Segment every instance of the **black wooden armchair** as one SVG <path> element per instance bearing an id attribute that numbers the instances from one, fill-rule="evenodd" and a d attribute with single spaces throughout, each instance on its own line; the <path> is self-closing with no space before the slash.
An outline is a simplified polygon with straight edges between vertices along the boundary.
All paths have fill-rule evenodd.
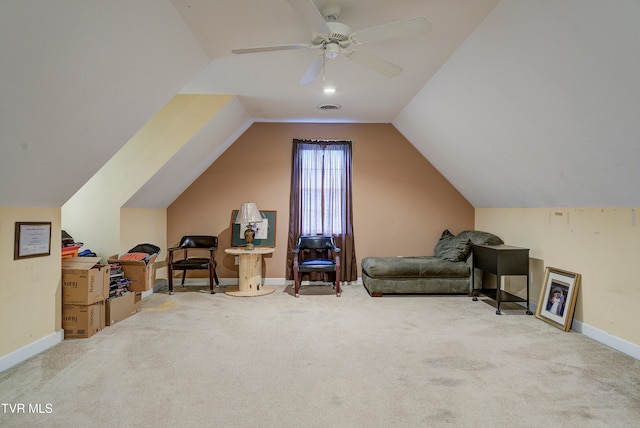
<path id="1" fill-rule="evenodd" d="M 339 298 L 341 294 L 340 281 L 340 264 L 339 257 L 340 249 L 335 244 L 333 237 L 329 236 L 300 236 L 296 246 L 293 250 L 294 255 L 293 260 L 293 268 L 295 297 L 299 297 L 300 282 L 304 274 L 308 274 L 315 272 L 325 273 L 329 275 L 336 291 L 336 294 Z"/>
<path id="2" fill-rule="evenodd" d="M 217 264 L 214 257 L 218 244 L 218 240 L 216 236 L 183 236 L 178 247 L 168 248 L 168 271 L 169 293 L 173 295 L 173 270 L 183 271 L 181 284 L 184 288 L 185 277 L 188 270 L 209 270 L 209 282 L 211 294 L 215 294 L 214 287 L 214 278 L 216 285 L 219 285 L 216 269 Z M 176 251 L 179 255 L 181 250 L 183 256 L 176 260 L 173 255 Z M 208 258 L 203 256 L 208 250 Z M 191 251 L 192 256 L 188 255 Z"/>

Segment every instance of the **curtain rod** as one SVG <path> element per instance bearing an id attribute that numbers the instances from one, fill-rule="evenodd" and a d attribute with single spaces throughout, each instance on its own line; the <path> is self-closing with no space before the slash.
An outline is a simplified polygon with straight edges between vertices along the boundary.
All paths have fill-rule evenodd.
<path id="1" fill-rule="evenodd" d="M 322 143 L 345 142 L 353 143 L 353 140 L 343 139 L 334 140 L 326 139 L 307 139 L 295 138 L 292 140 L 297 141 L 303 142 Z"/>

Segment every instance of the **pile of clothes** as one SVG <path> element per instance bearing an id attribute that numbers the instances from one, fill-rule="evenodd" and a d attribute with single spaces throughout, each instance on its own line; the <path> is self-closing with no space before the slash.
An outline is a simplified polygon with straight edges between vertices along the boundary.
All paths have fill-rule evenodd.
<path id="1" fill-rule="evenodd" d="M 74 250 L 79 250 L 84 244 L 81 242 L 76 242 L 72 236 L 64 230 L 62 230 L 62 246 L 63 254 L 66 252 L 70 252 Z M 88 249 L 83 250 L 77 253 L 77 257 L 96 257 L 96 253 Z"/>
<path id="2" fill-rule="evenodd" d="M 159 255 L 160 251 L 160 247 L 149 243 L 145 243 L 143 244 L 139 244 L 131 249 L 126 253 L 120 256 L 120 260 L 143 260 L 147 262 L 154 256 Z"/>

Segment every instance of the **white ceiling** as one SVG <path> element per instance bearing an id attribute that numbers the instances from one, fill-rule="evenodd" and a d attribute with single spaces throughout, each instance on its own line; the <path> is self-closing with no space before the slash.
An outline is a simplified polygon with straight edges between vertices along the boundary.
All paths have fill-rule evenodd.
<path id="1" fill-rule="evenodd" d="M 37 206 L 60 207 L 120 149 L 164 105 L 208 62 L 208 58 L 169 0 L 104 1 L 100 0 L 66 1 L 2 1 L 0 5 L 0 145 L 0 206 Z"/>
<path id="2" fill-rule="evenodd" d="M 327 61 L 325 68 L 325 81 L 321 76 L 312 84 L 300 86 L 299 81 L 318 53 L 317 49 L 303 49 L 238 55 L 231 53 L 231 49 L 303 43 L 310 43 L 312 30 L 287 0 L 171 0 L 211 59 L 210 63 L 183 89 L 182 93 L 206 93 L 235 94 L 253 119 L 278 121 L 305 120 L 376 122 L 391 122 L 405 106 L 497 4 L 497 0 L 343 0 L 337 2 L 343 10 L 339 20 L 355 31 L 418 16 L 426 17 L 432 24 L 430 32 L 375 43 L 359 45 L 358 49 L 392 62 L 403 68 L 403 73 L 393 78 L 387 78 L 343 56 Z M 317 106 L 324 103 L 339 104 L 342 109 L 330 111 L 319 110 Z M 324 85 L 337 88 L 336 94 L 327 95 L 322 92 Z M 316 0 L 312 2 L 320 10 L 329 2 L 324 0 Z M 298 3 L 312 0 L 293 0 Z"/>
<path id="3" fill-rule="evenodd" d="M 325 81 L 338 89 L 332 97 L 321 93 L 322 80 L 306 86 L 297 84 L 316 51 L 297 50 L 241 55 L 231 54 L 231 49 L 309 42 L 310 32 L 287 0 L 208 0 L 64 1 L 37 0 L 31 1 L 0 1 L 0 142 L 0 206 L 61 206 L 177 93 L 223 93 L 237 96 L 224 114 L 208 125 L 145 185 L 127 205 L 142 207 L 165 207 L 190 184 L 191 177 L 174 178 L 185 162 L 202 171 L 253 121 L 390 122 L 476 207 L 640 206 L 640 53 L 640 1 L 629 0 L 342 0 L 342 20 L 355 31 L 410 17 L 424 16 L 433 23 L 430 33 L 365 45 L 359 48 L 400 65 L 405 71 L 391 80 L 342 57 L 328 62 Z M 323 102 L 343 105 L 339 111 L 321 111 L 315 107 Z"/>
<path id="4" fill-rule="evenodd" d="M 634 206 L 640 204 L 640 68 L 640 2 L 620 0 L 605 2 L 598 0 L 512 0 L 501 2 L 481 25 L 413 99 L 393 123 L 449 180 L 476 207 L 575 207 Z"/>
<path id="5" fill-rule="evenodd" d="M 343 13 L 340 20 L 356 31 L 414 16 L 425 16 L 432 24 L 431 32 L 358 47 L 402 66 L 405 72 L 390 80 L 341 57 L 327 63 L 325 83 L 320 79 L 307 87 L 297 84 L 316 51 L 296 50 L 239 55 L 232 54 L 230 49 L 309 42 L 310 31 L 287 0 L 270 1 L 230 0 L 211 2 L 203 0 L 173 0 L 174 4 L 212 60 L 182 91 L 187 92 L 234 93 L 254 120 L 305 120 L 391 122 L 475 207 L 606 206 L 624 206 L 640 203 L 640 171 L 636 166 L 640 161 L 640 91 L 637 78 L 640 74 L 640 35 L 637 24 L 640 3 L 626 0 L 534 0 L 342 0 Z M 344 106 L 338 111 L 318 111 L 317 104 L 334 103 Z M 330 97 L 321 92 L 324 83 L 336 87 L 338 92 Z M 317 0 L 313 3 L 320 9 L 328 2 Z"/>

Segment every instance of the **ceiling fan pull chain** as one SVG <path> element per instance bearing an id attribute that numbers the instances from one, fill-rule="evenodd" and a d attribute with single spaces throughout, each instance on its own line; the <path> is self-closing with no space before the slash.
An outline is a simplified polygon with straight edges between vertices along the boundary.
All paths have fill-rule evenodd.
<path id="1" fill-rule="evenodd" d="M 324 53 L 323 51 L 322 59 L 323 63 L 322 64 L 322 79 L 324 83 L 325 81 L 325 72 L 326 56 L 325 51 L 326 53 L 326 43 L 323 48 Z"/>

